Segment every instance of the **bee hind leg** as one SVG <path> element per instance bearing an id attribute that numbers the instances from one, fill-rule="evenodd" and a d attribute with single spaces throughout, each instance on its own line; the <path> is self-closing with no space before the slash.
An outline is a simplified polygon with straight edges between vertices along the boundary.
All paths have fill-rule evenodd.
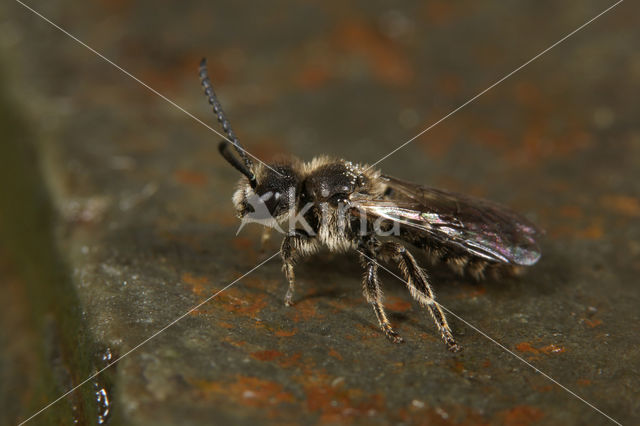
<path id="1" fill-rule="evenodd" d="M 383 305 L 383 295 L 378 278 L 378 265 L 375 259 L 375 252 L 371 247 L 367 247 L 362 243 L 358 250 L 359 251 L 362 263 L 365 268 L 365 274 L 363 280 L 363 293 L 366 300 L 372 305 L 380 326 L 388 339 L 395 343 L 402 343 L 403 339 L 392 327 L 390 322 L 387 317 Z"/>
<path id="2" fill-rule="evenodd" d="M 386 242 L 380 247 L 379 254 L 396 262 L 405 280 L 410 293 L 421 305 L 427 307 L 439 330 L 442 338 L 450 351 L 455 352 L 460 351 L 461 347 L 456 343 L 443 311 L 440 306 L 435 300 L 435 295 L 428 281 L 426 273 L 420 268 L 411 253 L 402 245 L 394 242 Z"/>

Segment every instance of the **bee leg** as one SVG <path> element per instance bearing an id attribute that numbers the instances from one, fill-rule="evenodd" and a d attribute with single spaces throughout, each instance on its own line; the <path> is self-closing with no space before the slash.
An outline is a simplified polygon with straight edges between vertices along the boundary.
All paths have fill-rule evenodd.
<path id="1" fill-rule="evenodd" d="M 293 306 L 293 295 L 295 287 L 295 282 L 294 265 L 301 254 L 309 255 L 317 251 L 317 242 L 311 238 L 296 234 L 292 235 L 287 235 L 282 242 L 281 251 L 281 255 L 283 263 L 283 268 L 288 284 L 288 289 L 286 293 L 284 302 L 286 306 Z"/>
<path id="2" fill-rule="evenodd" d="M 437 326 L 445 343 L 450 351 L 457 352 L 462 348 L 456 343 L 443 311 L 437 302 L 435 302 L 435 295 L 429 284 L 426 273 L 420 268 L 412 255 L 407 251 L 405 247 L 397 243 L 391 242 L 387 242 L 382 245 L 380 251 L 381 255 L 387 256 L 395 261 L 398 265 L 404 277 L 407 282 L 407 286 L 413 298 L 417 300 L 420 304 L 427 307 Z"/>
<path id="3" fill-rule="evenodd" d="M 394 343 L 402 343 L 403 339 L 392 327 L 386 315 L 383 305 L 383 295 L 378 278 L 378 265 L 375 259 L 375 253 L 372 249 L 362 246 L 358 250 L 361 255 L 361 261 L 365 269 L 365 273 L 363 281 L 363 293 L 367 301 L 371 304 L 373 308 L 382 330 L 389 339 Z"/>

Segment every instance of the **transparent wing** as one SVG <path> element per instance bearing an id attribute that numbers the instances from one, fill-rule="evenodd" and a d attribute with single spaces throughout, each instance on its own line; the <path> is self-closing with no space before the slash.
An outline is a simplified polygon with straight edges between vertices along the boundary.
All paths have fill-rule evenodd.
<path id="1" fill-rule="evenodd" d="M 418 185 L 388 176 L 381 176 L 388 186 L 384 199 L 368 199 L 364 197 L 356 197 L 352 200 L 354 211 L 361 210 L 358 214 L 381 218 L 399 223 L 401 227 L 452 248 L 461 249 L 473 255 L 497 262 L 519 265 L 533 265 L 542 256 L 537 240 L 542 232 L 524 217 L 499 204 L 473 197 Z"/>

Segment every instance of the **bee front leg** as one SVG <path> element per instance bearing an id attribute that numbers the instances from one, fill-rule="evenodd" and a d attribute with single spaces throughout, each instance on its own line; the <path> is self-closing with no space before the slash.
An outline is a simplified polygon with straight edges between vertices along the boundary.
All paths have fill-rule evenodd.
<path id="1" fill-rule="evenodd" d="M 378 278 L 378 265 L 375 259 L 375 247 L 378 243 L 374 240 L 365 242 L 362 242 L 358 250 L 360 254 L 362 264 L 365 268 L 365 273 L 363 281 L 363 293 L 367 301 L 371 304 L 373 308 L 382 330 L 389 339 L 394 343 L 403 343 L 402 337 L 392 328 L 391 324 L 386 315 L 383 304 L 383 295 Z"/>
<path id="2" fill-rule="evenodd" d="M 295 287 L 295 279 L 294 266 L 300 256 L 314 253 L 317 249 L 317 244 L 315 240 L 306 236 L 298 234 L 291 235 L 287 235 L 282 242 L 281 251 L 281 255 L 283 263 L 283 268 L 288 284 L 288 288 L 284 302 L 286 306 L 293 306 L 293 295 Z"/>

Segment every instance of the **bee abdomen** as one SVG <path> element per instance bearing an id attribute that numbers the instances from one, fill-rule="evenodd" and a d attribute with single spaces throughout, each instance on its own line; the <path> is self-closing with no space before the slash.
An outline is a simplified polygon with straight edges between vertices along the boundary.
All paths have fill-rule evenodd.
<path id="1" fill-rule="evenodd" d="M 462 276 L 467 275 L 478 281 L 490 277 L 493 279 L 498 279 L 505 276 L 514 276 L 519 275 L 524 271 L 522 267 L 496 262 L 489 261 L 475 257 L 462 255 L 455 255 L 442 253 L 434 258 L 434 252 L 430 251 L 432 263 L 444 263 L 447 267 L 458 275 Z"/>
<path id="2" fill-rule="evenodd" d="M 457 274 L 462 276 L 464 274 L 469 262 L 469 258 L 466 256 L 462 256 L 458 257 L 449 257 L 444 260 L 448 267 Z"/>
<path id="3" fill-rule="evenodd" d="M 482 280 L 488 276 L 495 279 L 505 276 L 516 276 L 523 272 L 523 268 L 516 265 L 512 265 L 503 263 L 490 261 L 458 251 L 453 250 L 442 246 L 438 247 L 428 244 L 423 241 L 420 241 L 415 244 L 422 248 L 426 253 L 431 265 L 444 264 L 459 276 L 470 276 L 476 280 Z"/>
<path id="4" fill-rule="evenodd" d="M 472 259 L 467 265 L 466 271 L 476 280 L 481 280 L 485 278 L 485 270 L 493 268 L 489 268 L 490 264 L 487 261 L 479 259 Z"/>

